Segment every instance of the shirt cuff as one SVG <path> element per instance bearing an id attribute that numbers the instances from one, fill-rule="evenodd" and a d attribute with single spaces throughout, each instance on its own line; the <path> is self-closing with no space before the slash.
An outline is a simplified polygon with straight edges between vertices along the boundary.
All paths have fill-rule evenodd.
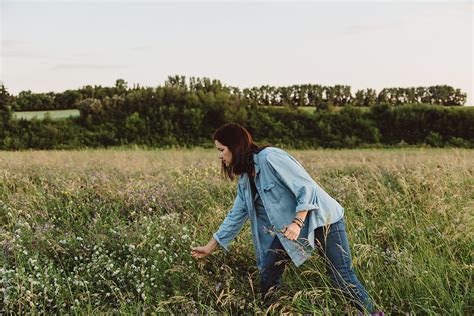
<path id="1" fill-rule="evenodd" d="M 228 252 L 229 252 L 229 250 L 227 246 L 223 244 L 223 243 L 219 237 L 218 238 L 217 233 L 214 233 L 213 236 L 213 238 L 217 241 L 220 246 Z"/>
<path id="2" fill-rule="evenodd" d="M 308 211 L 314 211 L 320 208 L 316 205 L 312 204 L 300 204 L 296 206 L 296 208 L 295 212 Z"/>

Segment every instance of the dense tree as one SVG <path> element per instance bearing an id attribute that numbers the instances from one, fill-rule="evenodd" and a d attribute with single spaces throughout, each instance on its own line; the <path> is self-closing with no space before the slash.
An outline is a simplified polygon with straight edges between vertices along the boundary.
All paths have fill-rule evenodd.
<path id="1" fill-rule="evenodd" d="M 11 104 L 12 98 L 4 84 L 0 81 L 0 113 L 2 113 L 2 117 L 6 118 L 10 118 L 11 112 Z"/>
<path id="2" fill-rule="evenodd" d="M 351 87 L 346 85 L 325 86 L 310 84 L 274 87 L 269 85 L 247 88 L 241 90 L 237 87 L 226 86 L 220 81 L 215 79 L 190 77 L 187 81 L 185 76 L 174 75 L 168 77 L 163 86 L 155 88 L 162 91 L 165 102 L 170 99 L 174 100 L 176 95 L 181 95 L 183 99 L 190 92 L 196 93 L 200 92 L 206 94 L 211 92 L 215 95 L 221 92 L 228 94 L 234 98 L 242 99 L 251 106 L 286 106 L 293 109 L 303 106 L 312 106 L 319 110 L 328 110 L 335 106 L 343 107 L 348 105 L 370 107 L 376 104 L 386 103 L 395 106 L 407 104 L 433 104 L 450 106 L 465 105 L 467 94 L 458 89 L 445 85 L 440 85 L 428 87 L 413 87 L 403 88 L 395 87 L 382 89 L 378 94 L 374 89 L 358 90 L 353 97 Z M 88 85 L 76 90 L 69 90 L 59 93 L 33 93 L 29 90 L 20 92 L 18 96 L 14 97 L 13 109 L 17 111 L 36 110 L 47 110 L 77 108 L 77 104 L 82 100 L 90 98 L 102 100 L 116 96 L 125 96 L 131 93 L 145 89 L 136 84 L 132 88 L 128 88 L 127 82 L 122 79 L 117 79 L 113 87 L 92 86 Z"/>
<path id="3" fill-rule="evenodd" d="M 81 101 L 83 97 L 81 93 L 79 91 L 75 90 L 67 90 L 61 93 L 57 93 L 54 97 L 54 104 L 56 105 L 55 109 L 73 109 L 77 108 L 77 103 Z"/>
<path id="4" fill-rule="evenodd" d="M 410 144 L 426 143 L 432 146 L 443 146 L 448 145 L 470 147 L 474 146 L 474 110 L 419 104 L 424 101 L 435 104 L 454 105 L 465 101 L 465 93 L 448 86 L 401 88 L 385 88 L 378 95 L 374 89 L 358 90 L 353 98 L 349 86 L 339 85 L 331 87 L 307 84 L 283 87 L 265 86 L 240 89 L 223 85 L 219 80 L 178 76 L 169 77 L 164 86 L 152 87 L 128 86 L 124 79 L 118 79 L 113 87 L 85 86 L 77 90 L 67 90 L 61 93 L 47 93 L 37 94 L 23 90 L 16 98 L 9 95 L 5 87 L 0 85 L 0 111 L 3 127 L 0 133 L 0 145 L 2 149 L 47 148 L 68 148 L 142 144 L 153 146 L 183 145 L 188 146 L 208 144 L 213 131 L 222 124 L 231 121 L 238 122 L 252 129 L 261 140 L 298 148 L 323 147 L 353 147 L 379 143 L 393 145 L 403 142 Z M 24 106 L 31 101 L 29 107 L 36 108 L 45 104 L 72 105 L 80 111 L 79 118 L 57 121 L 48 119 L 27 121 L 11 119 L 11 105 L 18 104 Z M 298 110 L 302 106 L 314 106 L 318 111 L 311 113 Z M 371 107 L 370 111 L 350 106 Z M 410 103 L 415 105 L 395 106 Z M 279 105 L 274 108 L 267 105 Z M 335 110 L 335 106 L 343 108 Z"/>

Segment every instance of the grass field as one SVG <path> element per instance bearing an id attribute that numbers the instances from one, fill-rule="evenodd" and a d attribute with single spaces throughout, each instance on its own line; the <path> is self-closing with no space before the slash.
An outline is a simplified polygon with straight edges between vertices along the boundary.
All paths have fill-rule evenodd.
<path id="1" fill-rule="evenodd" d="M 219 249 L 202 262 L 197 262 L 190 256 L 190 246 L 206 244 L 231 208 L 236 192 L 236 183 L 221 180 L 216 150 L 115 150 L 0 152 L 0 243 L 1 247 L 0 290 L 0 313 L 24 314 L 29 312 L 51 314 L 67 313 L 90 314 L 110 312 L 137 313 L 217 313 L 240 314 L 272 312 L 285 313 L 343 314 L 349 304 L 329 283 L 321 258 L 317 254 L 300 267 L 288 265 L 283 277 L 283 285 L 278 303 L 263 309 L 257 292 L 259 276 L 255 264 L 249 222 L 230 246 L 231 254 Z M 379 309 L 389 314 L 421 314 L 466 315 L 474 313 L 472 280 L 473 272 L 474 151 L 457 149 L 394 149 L 390 150 L 344 150 L 290 151 L 325 190 L 343 205 L 355 269 Z"/>
<path id="2" fill-rule="evenodd" d="M 50 117 L 54 120 L 58 120 L 67 118 L 72 117 L 77 117 L 80 115 L 79 110 L 75 109 L 71 109 L 67 110 L 63 110 L 45 111 L 28 111 L 14 112 L 12 116 L 16 119 L 21 119 L 30 120 L 34 118 L 35 117 L 40 120 L 45 118 L 46 113 L 49 113 Z"/>

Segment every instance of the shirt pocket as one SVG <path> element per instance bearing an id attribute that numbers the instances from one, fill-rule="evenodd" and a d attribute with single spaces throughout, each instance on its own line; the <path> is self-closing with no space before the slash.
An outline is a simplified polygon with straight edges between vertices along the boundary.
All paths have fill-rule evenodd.
<path id="1" fill-rule="evenodd" d="M 264 194 L 271 198 L 271 201 L 278 202 L 279 202 L 282 196 L 281 192 L 279 192 L 278 188 L 274 182 L 272 181 L 262 186 Z"/>

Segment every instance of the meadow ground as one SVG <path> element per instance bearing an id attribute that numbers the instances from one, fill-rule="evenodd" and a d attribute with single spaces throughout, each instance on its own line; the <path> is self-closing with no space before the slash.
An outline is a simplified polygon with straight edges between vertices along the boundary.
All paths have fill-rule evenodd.
<path id="1" fill-rule="evenodd" d="M 292 312 L 322 314 L 339 314 L 348 311 L 348 302 L 328 281 L 322 260 L 317 254 L 300 267 L 288 265 L 283 277 L 283 285 L 277 303 L 264 308 L 257 292 L 259 280 L 248 221 L 232 244 L 230 254 L 219 248 L 204 261 L 198 262 L 190 256 L 190 246 L 206 244 L 231 208 L 236 192 L 236 182 L 221 180 L 216 150 L 198 149 L 187 150 L 101 150 L 0 152 L 0 313 L 100 313 L 116 311 L 128 313 L 146 312 L 189 313 L 239 313 Z M 390 314 L 404 313 L 458 315 L 474 313 L 472 280 L 473 272 L 474 151 L 457 149 L 397 149 L 393 150 L 346 150 L 288 151 L 299 160 L 318 183 L 345 207 L 345 218 L 356 272 L 380 310 Z"/>
<path id="2" fill-rule="evenodd" d="M 79 110 L 75 109 L 70 109 L 66 110 L 62 110 L 40 111 L 29 111 L 13 112 L 13 118 L 17 119 L 21 119 L 30 120 L 34 118 L 40 120 L 44 119 L 48 115 L 53 120 L 58 120 L 65 119 L 71 117 L 78 117 L 80 114 Z"/>

